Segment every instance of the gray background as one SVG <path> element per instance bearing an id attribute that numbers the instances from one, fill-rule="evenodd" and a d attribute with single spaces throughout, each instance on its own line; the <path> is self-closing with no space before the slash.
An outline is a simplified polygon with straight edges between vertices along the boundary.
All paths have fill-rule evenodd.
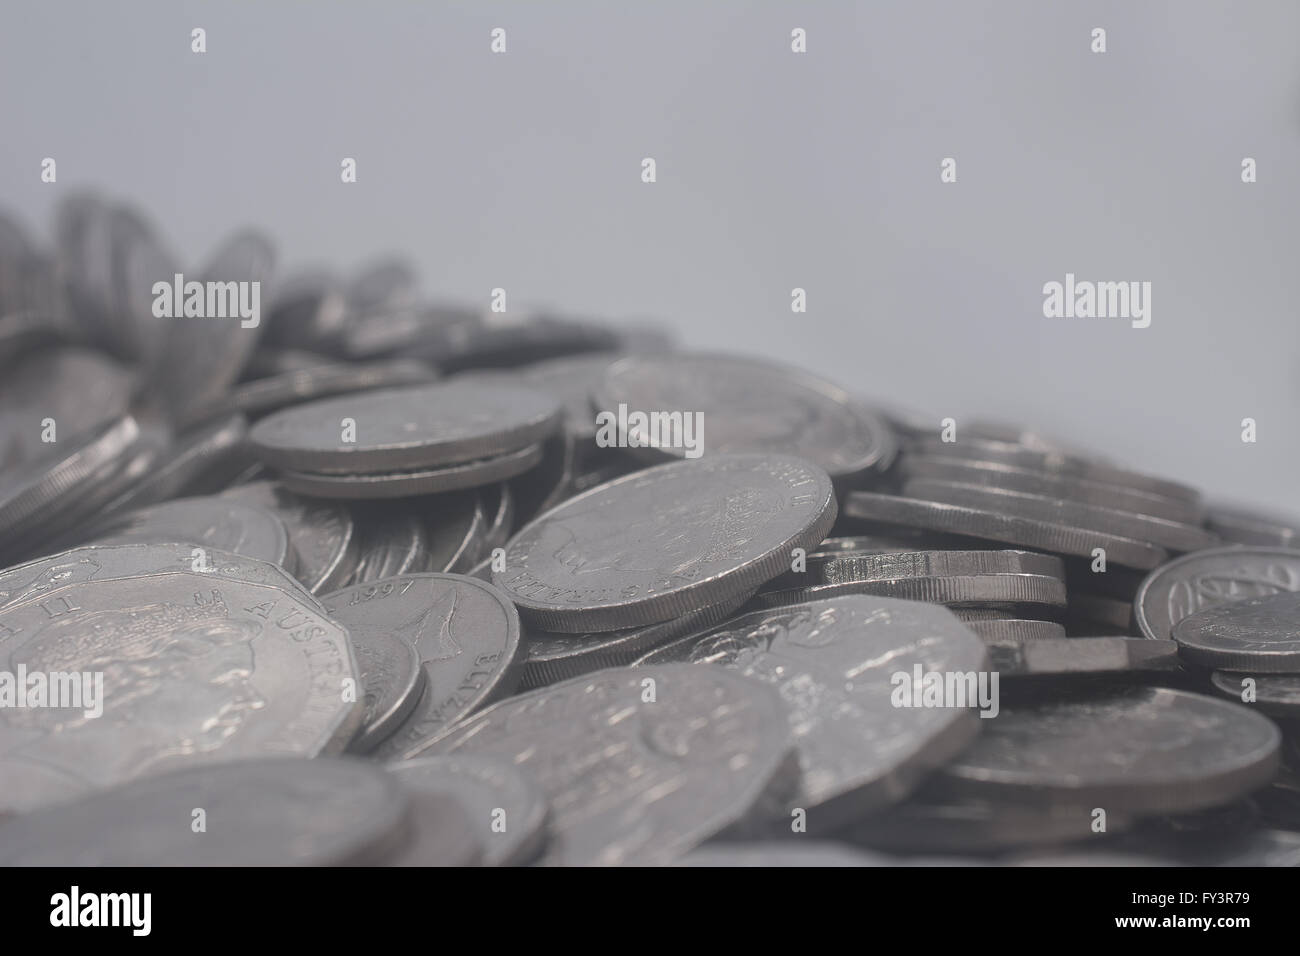
<path id="1" fill-rule="evenodd" d="M 1300 2 L 1058 3 L 575 3 L 61 3 L 4 1 L 0 22 L 0 201 L 47 235 L 58 196 L 87 184 L 144 205 L 188 262 L 198 259 L 234 226 L 260 224 L 281 243 L 284 270 L 319 262 L 350 270 L 386 251 L 404 252 L 422 267 L 426 292 L 486 304 L 491 287 L 507 288 L 512 310 L 549 303 L 582 314 L 661 317 L 690 346 L 764 352 L 820 371 L 861 393 L 942 416 L 1015 419 L 1231 498 L 1292 507 L 1300 456 L 1295 436 L 1300 384 L 1295 264 L 1300 132 Z M 1152 281 L 1153 325 L 1140 331 L 1121 320 L 1043 318 L 1041 286 L 1070 272 L 1082 279 Z M 341 157 L 357 157 L 359 183 L 339 183 Z M 508 30 L 509 53 L 490 55 L 489 30 Z M 791 287 L 808 289 L 808 314 L 790 314 Z M 1091 27 L 1107 28 L 1109 53 L 1089 52 Z M 1241 157 L 1257 158 L 1259 183 L 1240 183 Z M 939 161 L 957 158 L 958 183 L 939 184 Z M 208 53 L 189 52 L 191 27 L 208 29 Z M 43 156 L 58 160 L 58 184 L 39 183 Z M 641 157 L 657 159 L 659 183 L 640 183 Z M 789 52 L 793 26 L 808 30 L 808 54 Z M 1258 444 L 1239 441 L 1244 416 L 1258 419 Z"/>

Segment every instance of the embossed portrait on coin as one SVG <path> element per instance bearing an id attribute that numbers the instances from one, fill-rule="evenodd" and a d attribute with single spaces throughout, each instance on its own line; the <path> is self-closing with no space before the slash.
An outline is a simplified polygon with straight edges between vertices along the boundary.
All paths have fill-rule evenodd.
<path id="1" fill-rule="evenodd" d="M 170 757 L 211 752 L 239 732 L 251 714 L 266 705 L 251 682 L 255 662 L 252 643 L 262 630 L 256 623 L 231 619 L 225 606 L 217 602 L 192 606 L 161 604 L 128 609 L 71 614 L 51 622 L 11 651 L 3 665 L 11 671 L 24 664 L 28 672 L 86 672 L 103 674 L 102 714 L 95 718 L 75 709 L 17 709 L 0 712 L 8 758 L 19 756 L 42 764 L 57 765 L 98 785 L 133 776 Z"/>

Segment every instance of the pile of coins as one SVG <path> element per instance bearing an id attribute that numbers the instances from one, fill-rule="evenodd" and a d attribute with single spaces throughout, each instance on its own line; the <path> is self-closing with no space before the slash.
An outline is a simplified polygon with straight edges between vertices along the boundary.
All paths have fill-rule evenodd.
<path id="1" fill-rule="evenodd" d="M 61 206 L 51 250 L 0 215 L 0 863 L 10 865 L 553 865 L 1300 864 L 1300 520 L 1206 501 L 1192 486 L 1143 474 L 1014 425 L 956 418 L 931 423 L 805 372 L 759 358 L 680 351 L 656 329 L 545 315 L 510 318 L 419 298 L 414 271 L 399 259 L 379 260 L 350 279 L 313 272 L 271 286 L 274 249 L 255 232 L 236 233 L 195 275 L 224 287 L 266 289 L 266 315 L 159 315 L 149 293 L 181 272 L 140 212 L 85 193 Z"/>

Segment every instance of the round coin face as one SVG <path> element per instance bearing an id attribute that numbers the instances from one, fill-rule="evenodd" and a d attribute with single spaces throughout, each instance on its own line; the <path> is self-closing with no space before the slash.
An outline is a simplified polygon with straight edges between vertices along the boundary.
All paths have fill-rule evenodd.
<path id="1" fill-rule="evenodd" d="M 657 460 L 747 452 L 791 453 L 815 462 L 837 480 L 885 469 L 892 460 L 897 446 L 888 426 L 840 388 L 794 368 L 752 359 L 710 354 L 696 355 L 668 353 L 627 357 L 609 368 L 595 392 L 594 405 L 610 422 L 617 422 L 619 444 Z M 656 433 L 654 415 L 678 413 L 683 421 L 702 424 L 686 443 Z M 644 424 L 633 413 L 648 416 Z"/>
<path id="2" fill-rule="evenodd" d="M 11 673 L 76 675 L 80 695 L 60 697 L 57 702 L 71 706 L 0 708 L 0 775 L 18 784 L 5 790 L 0 800 L 12 809 L 25 809 L 183 764 L 271 754 L 313 755 L 340 751 L 355 732 L 361 717 L 360 704 L 346 699 L 345 681 L 356 685 L 360 676 L 347 634 L 285 572 L 263 562 L 252 562 L 260 573 L 246 576 L 219 555 L 212 555 L 208 571 L 148 571 L 124 577 L 103 577 L 119 550 L 86 548 L 4 573 L 12 595 L 0 611 L 0 669 Z M 123 549 L 147 565 L 173 559 L 168 549 Z"/>
<path id="3" fill-rule="evenodd" d="M 1007 701 L 970 748 L 936 774 L 933 782 L 948 792 L 1004 802 L 1043 806 L 1103 807 L 1125 815 L 1188 812 L 1230 802 L 1267 783 L 1276 770 L 1282 735 L 1271 721 L 1230 702 L 1171 688 L 1128 687 L 1011 705 Z"/>
<path id="4" fill-rule="evenodd" d="M 221 497 L 196 497 L 175 500 L 128 513 L 97 529 L 96 544 L 172 542 L 192 543 L 197 546 L 233 552 L 296 570 L 296 557 L 290 547 L 288 534 L 283 522 L 273 513 L 264 508 Z"/>
<path id="5" fill-rule="evenodd" d="M 24 815 L 0 824 L 0 866 L 282 866 L 375 864 L 401 839 L 409 800 L 397 781 L 378 767 L 359 761 L 336 759 L 266 758 L 189 768 L 141 779 L 64 806 Z M 193 827 L 200 810 L 205 828 Z"/>
<path id="6" fill-rule="evenodd" d="M 978 730 L 978 699 L 947 707 L 901 707 L 896 690 L 902 682 L 911 686 L 920 674 L 977 673 L 988 669 L 984 643 L 942 607 L 876 597 L 847 596 L 747 614 L 704 633 L 673 642 L 648 654 L 640 663 L 707 663 L 731 667 L 745 676 L 773 686 L 788 706 L 791 731 L 801 761 L 802 783 L 790 806 L 806 809 L 808 830 L 828 831 L 905 795 L 929 772 L 964 748 Z"/>
<path id="7" fill-rule="evenodd" d="M 1238 600 L 1300 590 L 1300 552 L 1283 548 L 1227 547 L 1192 553 L 1163 565 L 1146 577 L 1140 586 L 1134 602 L 1135 621 L 1142 635 L 1151 639 L 1169 639 L 1176 624 L 1189 615 L 1212 606 Z"/>
<path id="8" fill-rule="evenodd" d="M 657 466 L 602 485 L 557 506 L 517 533 L 506 549 L 504 571 L 493 571 L 493 579 L 538 629 L 568 633 L 613 630 L 654 624 L 746 593 L 790 566 L 793 548 L 809 550 L 828 533 L 837 509 L 829 475 L 804 459 L 775 455 L 718 455 L 699 460 Z"/>
<path id="9" fill-rule="evenodd" d="M 470 830 L 484 847 L 484 865 L 505 866 L 526 864 L 536 857 L 546 842 L 546 827 L 549 810 L 544 793 L 530 778 L 507 761 L 495 757 L 466 755 L 422 758 L 388 765 L 387 769 L 406 787 L 415 791 L 448 795 L 456 800 L 465 811 Z"/>
<path id="10" fill-rule="evenodd" d="M 371 391 L 303 404 L 276 413 L 257 423 L 250 433 L 250 442 L 262 459 L 273 466 L 297 472 L 343 474 L 389 473 L 457 464 L 499 456 L 538 443 L 558 427 L 562 414 L 558 401 L 534 390 L 504 384 L 451 381 L 432 385 Z"/>
<path id="11" fill-rule="evenodd" d="M 460 575 L 421 573 L 400 575 L 354 586 L 322 597 L 333 618 L 355 631 L 381 630 L 398 637 L 417 649 L 425 675 L 425 689 L 408 717 L 380 743 L 375 753 L 388 760 L 412 750 L 430 745 L 458 721 L 493 700 L 512 691 L 517 683 L 520 642 L 519 619 L 514 607 L 498 589 L 478 579 Z"/>
<path id="12" fill-rule="evenodd" d="M 491 755 L 508 761 L 537 781 L 551 805 L 550 838 L 540 862 L 550 865 L 658 865 L 670 862 L 705 839 L 744 819 L 776 780 L 791 773 L 787 716 L 772 689 L 721 668 L 668 665 L 627 670 L 605 670 L 503 701 L 461 724 L 429 751 L 442 756 Z"/>
<path id="13" fill-rule="evenodd" d="M 1173 627 L 1172 636 L 1183 656 L 1201 665 L 1232 670 L 1300 674 L 1300 593 L 1284 592 L 1257 598 L 1248 598 L 1206 608 L 1184 618 Z"/>

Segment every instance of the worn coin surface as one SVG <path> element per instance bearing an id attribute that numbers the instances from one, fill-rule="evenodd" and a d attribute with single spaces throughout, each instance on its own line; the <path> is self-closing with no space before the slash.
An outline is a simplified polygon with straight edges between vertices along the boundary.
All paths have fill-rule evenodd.
<path id="1" fill-rule="evenodd" d="M 250 434 L 250 443 L 266 463 L 290 471 L 349 475 L 411 471 L 494 458 L 538 443 L 558 428 L 563 415 L 558 402 L 548 395 L 522 387 L 503 384 L 486 385 L 472 381 L 452 381 L 429 385 L 377 390 L 316 401 L 282 410 L 256 423 Z M 354 440 L 350 440 L 341 423 L 346 419 L 355 423 Z"/>
<path id="2" fill-rule="evenodd" d="M 1159 567 L 1144 579 L 1139 588 L 1134 603 L 1135 622 L 1143 636 L 1152 639 L 1170 639 L 1175 625 L 1185 617 L 1202 609 L 1232 601 L 1300 590 L 1300 552 L 1283 548 L 1251 547 L 1226 547 L 1189 554 Z"/>
<path id="3" fill-rule="evenodd" d="M 318 594 L 341 587 L 355 570 L 358 559 L 358 542 L 352 514 L 349 510 L 332 503 L 303 498 L 270 481 L 255 481 L 236 486 L 222 493 L 220 498 L 259 507 L 274 514 L 284 524 L 292 551 L 297 559 L 295 575 L 312 593 Z"/>
<path id="4" fill-rule="evenodd" d="M 376 766 L 353 760 L 276 757 L 238 761 L 182 769 L 138 780 L 67 804 L 0 822 L 0 866 L 311 866 L 377 864 L 402 841 L 409 801 L 399 782 Z M 198 831 L 191 826 L 196 808 L 203 810 L 207 828 Z"/>
<path id="5" fill-rule="evenodd" d="M 1268 782 L 1278 765 L 1281 734 L 1272 721 L 1226 701 L 1171 688 L 1122 687 L 1019 703 L 1003 701 L 1001 713 L 985 727 L 972 746 L 936 774 L 932 780 L 946 792 L 1037 807 L 1104 807 L 1123 815 L 1188 812 L 1230 802 Z"/>
<path id="6" fill-rule="evenodd" d="M 497 755 L 533 777 L 551 805 L 550 837 L 540 862 L 549 865 L 659 865 L 669 863 L 704 840 L 744 820 L 774 784 L 792 775 L 788 720 L 777 695 L 768 687 L 722 668 L 668 665 L 627 670 L 605 670 L 506 700 L 465 721 L 429 750 L 435 755 Z"/>
<path id="7" fill-rule="evenodd" d="M 322 598 L 337 620 L 352 629 L 370 628 L 386 630 L 417 649 L 426 678 L 424 692 L 407 718 L 375 751 L 384 759 L 417 755 L 448 731 L 455 723 L 491 701 L 509 693 L 517 686 L 520 633 L 518 614 L 505 595 L 491 585 L 469 576 L 429 573 L 400 575 L 350 587 Z"/>
<path id="8" fill-rule="evenodd" d="M 526 775 L 505 759 L 486 756 L 459 755 L 428 757 L 389 764 L 386 768 L 406 787 L 414 791 L 447 795 L 455 799 L 465 811 L 470 831 L 485 849 L 483 864 L 495 866 L 524 865 L 537 857 L 546 843 L 549 808 L 543 791 Z"/>
<path id="9" fill-rule="evenodd" d="M 839 387 L 792 367 L 731 355 L 669 353 L 626 357 L 609 368 L 594 394 L 594 406 L 618 420 L 619 442 L 652 460 L 685 457 L 693 451 L 682 442 L 650 444 L 656 437 L 648 424 L 640 427 L 630 415 L 618 416 L 619 408 L 648 415 L 679 412 L 683 418 L 702 417 L 701 435 L 691 436 L 706 457 L 739 452 L 793 454 L 818 464 L 836 479 L 857 477 L 887 469 L 897 449 L 890 427 Z"/>
<path id="10" fill-rule="evenodd" d="M 774 686 L 787 706 L 791 733 L 799 754 L 802 780 L 790 806 L 806 809 L 808 831 L 825 832 L 906 795 L 928 773 L 964 748 L 979 730 L 978 699 L 947 707 L 900 706 L 897 689 L 901 684 L 920 696 L 922 674 L 974 673 L 988 669 L 984 643 L 941 607 L 885 598 L 849 596 L 744 615 L 707 632 L 675 641 L 644 656 L 638 664 L 703 663 L 727 666 L 752 679 Z"/>
<path id="11" fill-rule="evenodd" d="M 833 524 L 837 504 L 828 474 L 803 459 L 780 455 L 714 455 L 706 458 L 654 467 L 602 485 L 557 506 L 517 533 L 506 548 L 505 571 L 493 571 L 493 579 L 539 629 L 569 633 L 622 629 L 653 624 L 745 594 L 790 566 L 793 548 L 813 549 Z"/>
<path id="12" fill-rule="evenodd" d="M 262 578 L 250 581 L 221 569 L 216 559 L 208 572 L 181 570 L 114 578 L 86 577 L 85 552 L 94 566 L 98 549 L 88 548 L 6 572 L 4 577 L 32 597 L 10 597 L 0 613 L 0 670 L 104 674 L 96 706 L 0 709 L 0 776 L 11 782 L 0 798 L 10 808 L 25 809 L 185 763 L 268 754 L 315 754 L 340 751 L 354 734 L 361 717 L 361 704 L 347 701 L 343 683 L 360 679 L 348 636 L 286 573 L 261 562 Z M 142 561 L 166 560 L 166 549 L 141 548 Z"/>
<path id="13" fill-rule="evenodd" d="M 1172 636 L 1181 654 L 1187 659 L 1203 666 L 1239 671 L 1300 674 L 1300 593 L 1290 591 L 1261 597 L 1249 598 L 1208 607 L 1182 619 L 1173 627 Z"/>

